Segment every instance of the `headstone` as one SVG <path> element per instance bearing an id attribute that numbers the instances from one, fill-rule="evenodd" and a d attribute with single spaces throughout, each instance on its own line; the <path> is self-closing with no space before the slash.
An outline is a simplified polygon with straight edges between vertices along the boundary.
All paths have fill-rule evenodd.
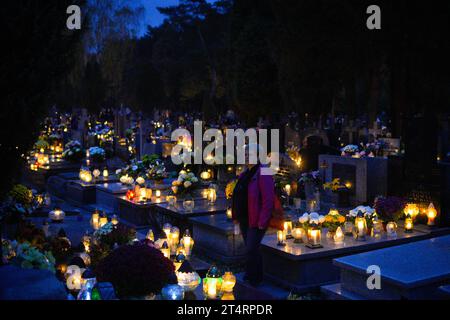
<path id="1" fill-rule="evenodd" d="M 58 280 L 52 272 L 46 270 L 30 269 L 25 269 L 12 265 L 0 266 L 0 300 L 66 300 L 67 294 L 63 283 Z"/>

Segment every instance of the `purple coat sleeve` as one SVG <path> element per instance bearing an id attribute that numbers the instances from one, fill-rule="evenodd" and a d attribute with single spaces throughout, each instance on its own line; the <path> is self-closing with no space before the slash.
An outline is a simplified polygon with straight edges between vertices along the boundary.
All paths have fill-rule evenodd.
<path id="1" fill-rule="evenodd" d="M 258 227 L 262 229 L 266 229 L 268 227 L 270 220 L 272 216 L 272 212 L 274 207 L 274 199 L 275 195 L 273 175 L 261 175 L 260 173 L 259 180 L 259 186 L 261 198 L 261 211 L 259 215 Z"/>

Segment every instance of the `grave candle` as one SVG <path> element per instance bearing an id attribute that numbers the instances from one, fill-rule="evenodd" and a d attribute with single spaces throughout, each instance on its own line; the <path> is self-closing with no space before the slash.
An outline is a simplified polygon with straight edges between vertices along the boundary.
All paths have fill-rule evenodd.
<path id="1" fill-rule="evenodd" d="M 152 195 L 152 189 L 150 188 L 145 188 L 146 192 L 146 196 L 145 194 L 146 199 L 151 199 Z"/>
<path id="2" fill-rule="evenodd" d="M 165 234 L 167 239 L 169 239 L 170 234 L 172 227 L 169 223 L 167 223 L 163 225 L 163 230 Z"/>
<path id="3" fill-rule="evenodd" d="M 277 233 L 277 238 L 278 242 L 277 245 L 279 246 L 283 246 L 287 245 L 285 243 L 285 234 L 284 230 L 278 230 Z"/>
<path id="4" fill-rule="evenodd" d="M 290 196 L 291 190 L 291 186 L 290 184 L 286 184 L 285 187 L 285 191 L 288 196 Z"/>
<path id="5" fill-rule="evenodd" d="M 340 226 L 336 229 L 335 235 L 334 233 L 333 239 L 336 244 L 342 244 L 344 240 L 344 234 Z"/>
<path id="6" fill-rule="evenodd" d="M 208 201 L 211 205 L 215 203 L 217 198 L 216 189 L 213 187 L 209 187 L 208 190 Z"/>
<path id="7" fill-rule="evenodd" d="M 168 238 L 170 243 L 171 253 L 175 254 L 179 242 L 179 238 L 180 232 L 178 228 L 177 227 L 173 227 L 170 233 L 170 237 Z"/>
<path id="8" fill-rule="evenodd" d="M 405 229 L 405 233 L 412 233 L 413 231 L 413 220 L 412 216 L 408 214 L 405 219 L 404 227 Z"/>
<path id="9" fill-rule="evenodd" d="M 227 219 L 231 220 L 232 218 L 232 208 L 230 207 L 228 207 L 226 213 Z"/>
<path id="10" fill-rule="evenodd" d="M 430 203 L 428 208 L 427 211 L 427 219 L 428 217 L 427 225 L 430 226 L 434 226 L 435 224 L 435 220 L 437 216 L 437 211 L 434 206 L 433 203 Z"/>
<path id="11" fill-rule="evenodd" d="M 311 224 L 309 230 L 308 228 L 307 236 L 308 240 L 307 247 L 312 248 L 320 248 L 322 247 L 321 242 L 321 231 L 317 224 L 313 224 L 315 223 Z"/>
<path id="12" fill-rule="evenodd" d="M 115 227 L 119 222 L 117 215 L 114 214 L 111 219 L 111 222 Z"/>
<path id="13" fill-rule="evenodd" d="M 411 218 L 415 218 L 419 213 L 419 208 L 416 204 L 412 203 L 408 203 L 405 207 L 404 210 L 405 216 L 409 215 Z"/>
<path id="14" fill-rule="evenodd" d="M 155 196 L 156 198 L 160 198 L 161 196 L 161 191 L 160 190 L 156 190 L 155 192 Z"/>
<path id="15" fill-rule="evenodd" d="M 202 173 L 201 171 L 200 178 L 204 180 L 209 180 L 211 177 L 211 175 L 209 171 L 203 171 Z"/>
<path id="16" fill-rule="evenodd" d="M 96 209 L 92 215 L 91 220 L 91 224 L 94 230 L 97 230 L 99 227 L 99 221 L 100 215 L 98 211 Z"/>
<path id="17" fill-rule="evenodd" d="M 187 258 L 191 255 L 191 251 L 193 247 L 194 243 L 194 241 L 190 235 L 189 231 L 187 228 L 183 236 L 183 242 L 186 255 L 186 259 Z"/>
<path id="18" fill-rule="evenodd" d="M 365 241 L 366 239 L 367 227 L 367 223 L 363 213 L 360 211 L 355 219 L 356 234 L 355 237 L 357 241 Z"/>
<path id="19" fill-rule="evenodd" d="M 170 249 L 168 244 L 165 240 L 160 250 L 166 258 L 170 259 Z"/>
<path id="20" fill-rule="evenodd" d="M 394 237 L 398 234 L 396 232 L 397 226 L 395 222 L 392 221 L 387 223 L 386 228 L 387 236 L 390 237 Z"/>
<path id="21" fill-rule="evenodd" d="M 147 231 L 146 239 L 147 239 L 154 242 L 154 234 L 152 230 L 153 229 L 149 229 L 148 233 Z"/>
<path id="22" fill-rule="evenodd" d="M 291 239 L 293 238 L 292 233 L 292 221 L 291 219 L 287 219 L 284 223 L 284 232 L 286 235 L 286 239 Z"/>
<path id="23" fill-rule="evenodd" d="M 236 278 L 233 274 L 232 272 L 228 271 L 227 273 L 226 271 L 223 277 L 222 289 L 225 293 L 229 293 L 233 292 L 233 289 L 236 283 Z"/>
<path id="24" fill-rule="evenodd" d="M 64 220 L 65 214 L 60 208 L 56 208 L 55 210 L 49 212 L 49 218 L 54 222 L 62 222 Z"/>
<path id="25" fill-rule="evenodd" d="M 213 265 L 208 271 L 205 278 L 203 280 L 203 291 L 207 299 L 213 299 L 213 300 L 219 297 L 221 293 L 223 280 L 217 267 Z"/>
<path id="26" fill-rule="evenodd" d="M 103 176 L 106 180 L 109 176 L 109 172 L 108 169 L 105 168 L 103 171 Z"/>
<path id="27" fill-rule="evenodd" d="M 168 203 L 169 206 L 175 206 L 177 200 L 176 196 L 170 195 L 166 197 L 166 199 Z"/>
<path id="28" fill-rule="evenodd" d="M 99 220 L 99 226 L 100 228 L 104 226 L 104 225 L 108 223 L 108 218 L 105 213 L 103 213 Z"/>
<path id="29" fill-rule="evenodd" d="M 303 241 L 303 237 L 305 236 L 305 232 L 304 229 L 298 226 L 297 225 L 292 231 L 293 236 L 295 240 L 294 239 L 294 243 L 302 243 Z"/>
<path id="30" fill-rule="evenodd" d="M 144 201 L 148 198 L 146 197 L 147 195 L 147 190 L 144 186 L 144 188 L 141 188 L 140 191 L 140 201 Z"/>

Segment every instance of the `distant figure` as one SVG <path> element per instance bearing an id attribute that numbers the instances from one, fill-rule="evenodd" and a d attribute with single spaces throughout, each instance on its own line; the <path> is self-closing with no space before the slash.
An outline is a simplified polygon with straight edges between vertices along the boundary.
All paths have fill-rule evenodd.
<path id="1" fill-rule="evenodd" d="M 322 139 L 318 136 L 311 135 L 304 138 L 304 147 L 299 151 L 302 161 L 302 171 L 307 172 L 314 171 L 318 170 L 318 163 L 319 155 L 322 154 L 336 155 L 340 155 L 340 151 L 338 149 L 332 148 L 328 146 L 323 145 Z"/>
<path id="2" fill-rule="evenodd" d="M 250 144 L 245 147 L 245 156 L 246 168 L 239 178 L 233 193 L 232 202 L 232 212 L 234 224 L 239 224 L 246 248 L 246 266 L 244 280 L 249 282 L 253 286 L 258 286 L 263 280 L 263 270 L 262 259 L 260 251 L 260 245 L 263 238 L 269 225 L 274 207 L 275 197 L 274 181 L 272 175 L 261 175 L 261 164 L 249 164 L 250 155 L 256 155 L 261 153 L 260 145 L 254 144 Z"/>

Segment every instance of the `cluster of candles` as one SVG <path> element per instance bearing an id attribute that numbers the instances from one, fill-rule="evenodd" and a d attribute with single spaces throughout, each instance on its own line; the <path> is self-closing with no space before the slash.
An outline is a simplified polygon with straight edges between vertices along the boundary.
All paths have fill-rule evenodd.
<path id="1" fill-rule="evenodd" d="M 292 220 L 286 220 L 283 225 L 283 229 L 277 231 L 277 246 L 286 246 L 286 239 L 294 239 L 294 243 L 306 243 L 306 246 L 310 248 L 321 248 L 321 230 L 318 224 L 312 223 L 306 231 L 299 225 L 293 226 Z M 336 241 L 341 241 L 341 239 L 337 238 Z"/>
<path id="2" fill-rule="evenodd" d="M 108 219 L 107 215 L 103 212 L 104 213 L 101 213 L 97 210 L 95 210 L 92 215 L 91 218 L 90 223 L 94 230 L 97 230 L 102 227 L 109 222 Z M 119 222 L 117 215 L 113 215 L 111 218 L 111 223 L 116 226 Z"/>
<path id="3" fill-rule="evenodd" d="M 91 183 L 93 179 L 93 173 L 87 168 L 81 168 L 80 171 L 79 176 L 80 180 L 86 183 Z"/>
<path id="4" fill-rule="evenodd" d="M 213 184 L 210 184 L 208 188 L 203 190 L 202 193 L 202 197 L 208 201 L 208 203 L 212 205 L 215 204 L 215 203 L 217 199 L 217 186 Z"/>
<path id="5" fill-rule="evenodd" d="M 163 227 L 164 237 L 161 239 L 162 241 L 160 248 L 165 257 L 170 259 L 171 256 L 176 255 L 183 254 L 188 260 L 191 255 L 194 241 L 190 234 L 188 228 L 180 239 L 180 229 L 167 223 Z M 154 235 L 152 230 L 150 229 L 146 237 L 148 240 L 155 241 Z"/>
<path id="6" fill-rule="evenodd" d="M 136 185 L 134 189 L 133 190 L 129 190 L 126 194 L 126 198 L 131 201 L 134 201 L 145 202 L 152 199 L 153 194 L 153 190 L 151 188 L 143 187 Z M 162 199 L 162 194 L 161 190 L 156 189 L 154 192 L 154 196 L 156 204 L 157 203 L 161 203 Z M 167 196 L 166 199 L 169 203 L 174 205 L 176 201 L 176 197 L 174 196 Z"/>

